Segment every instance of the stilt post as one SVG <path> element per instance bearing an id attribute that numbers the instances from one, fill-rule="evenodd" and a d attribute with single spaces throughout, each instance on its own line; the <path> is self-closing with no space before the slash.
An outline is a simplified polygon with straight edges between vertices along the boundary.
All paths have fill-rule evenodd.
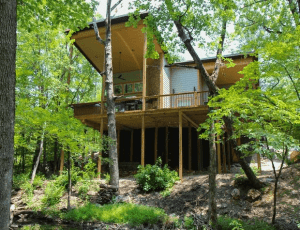
<path id="1" fill-rule="evenodd" d="M 179 176 L 181 180 L 182 183 L 183 179 L 182 172 L 183 171 L 183 167 L 182 150 L 182 113 L 183 112 L 179 111 Z"/>
<path id="2" fill-rule="evenodd" d="M 168 144 L 169 144 L 168 141 L 168 127 L 166 127 L 165 138 L 165 164 L 168 164 L 168 151 L 169 153 Z"/>
<path id="3" fill-rule="evenodd" d="M 64 163 L 64 151 L 62 148 L 61 152 L 60 161 L 60 173 L 59 171 L 60 175 L 61 175 L 63 171 Z"/>
<path id="4" fill-rule="evenodd" d="M 145 164 L 145 117 L 146 116 L 142 115 L 142 123 L 141 138 L 141 165 L 144 166 Z"/>
<path id="5" fill-rule="evenodd" d="M 225 137 L 224 135 L 222 139 L 223 139 L 222 145 L 223 159 L 223 173 L 227 173 L 226 164 L 226 154 L 225 141 Z"/>
<path id="6" fill-rule="evenodd" d="M 191 171 L 192 167 L 192 144 L 191 129 L 191 125 L 189 122 L 188 127 L 188 153 L 189 159 L 188 170 Z"/>
<path id="7" fill-rule="evenodd" d="M 154 146 L 154 164 L 156 162 L 157 156 L 157 152 L 158 142 L 157 144 L 158 140 L 158 128 L 156 124 L 155 131 L 155 138 L 154 143 L 155 141 Z"/>
<path id="8" fill-rule="evenodd" d="M 231 156 L 230 147 L 230 143 L 231 142 L 227 141 L 227 159 L 228 169 L 230 172 L 231 168 Z"/>

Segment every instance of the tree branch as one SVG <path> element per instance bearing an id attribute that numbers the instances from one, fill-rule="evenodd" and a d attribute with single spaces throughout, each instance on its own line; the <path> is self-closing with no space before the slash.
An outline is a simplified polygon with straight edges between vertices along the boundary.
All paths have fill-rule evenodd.
<path id="1" fill-rule="evenodd" d="M 203 63 L 198 55 L 192 45 L 191 42 L 190 38 L 188 38 L 180 21 L 176 20 L 174 20 L 178 33 L 179 36 L 182 41 L 185 45 L 190 54 L 197 65 L 196 68 L 200 70 L 200 73 L 203 78 L 204 78 L 205 82 L 207 85 L 211 94 L 215 95 L 217 94 L 219 89 L 218 88 L 210 78 L 209 74 L 208 73 L 203 64 Z"/>
<path id="2" fill-rule="evenodd" d="M 120 0 L 115 4 L 114 4 L 112 8 L 111 9 L 111 13 L 120 3 L 124 0 Z"/>
<path id="3" fill-rule="evenodd" d="M 99 31 L 97 26 L 95 17 L 93 17 L 93 25 L 96 37 L 96 41 L 97 40 L 103 45 L 105 45 L 105 41 L 100 37 Z"/>
<path id="4" fill-rule="evenodd" d="M 266 2 L 268 0 L 261 0 L 259 1 L 255 1 L 252 3 L 248 5 L 244 5 L 244 7 L 249 7 L 255 4 L 263 2 Z"/>
<path id="5" fill-rule="evenodd" d="M 289 79 L 290 79 L 296 92 L 298 98 L 300 101 L 300 95 L 296 85 L 292 77 L 287 69 L 285 65 L 279 63 L 285 70 L 287 74 Z"/>
<path id="6" fill-rule="evenodd" d="M 215 83 L 218 77 L 221 65 L 222 65 L 222 58 L 221 56 L 223 51 L 225 36 L 226 36 L 226 32 L 227 20 L 224 19 L 222 24 L 222 28 L 219 45 L 217 52 L 217 61 L 216 59 L 214 70 L 211 76 L 211 80 Z"/>

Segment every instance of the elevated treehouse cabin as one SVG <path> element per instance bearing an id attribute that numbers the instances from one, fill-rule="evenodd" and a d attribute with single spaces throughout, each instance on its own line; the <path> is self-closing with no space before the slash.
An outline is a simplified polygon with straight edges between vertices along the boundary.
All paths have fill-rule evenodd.
<path id="1" fill-rule="evenodd" d="M 137 162 L 143 165 L 148 164 L 153 164 L 158 156 L 162 157 L 163 163 L 167 163 L 174 168 L 178 167 L 180 177 L 182 177 L 183 168 L 189 170 L 201 170 L 209 166 L 209 155 L 208 142 L 198 139 L 197 129 L 199 124 L 205 121 L 208 111 L 207 101 L 208 97 L 208 89 L 195 65 L 193 61 L 169 65 L 164 57 L 164 53 L 156 41 L 155 48 L 159 55 L 159 59 L 155 60 L 145 58 L 147 39 L 141 31 L 144 25 L 141 20 L 136 28 L 124 26 L 129 16 L 121 16 L 112 19 L 112 41 L 114 81 L 114 93 L 119 96 L 124 95 L 116 100 L 116 117 L 118 137 L 117 143 L 120 166 L 129 162 Z M 101 101 L 87 103 L 73 104 L 75 118 L 79 119 L 85 124 L 103 133 L 107 131 L 107 122 L 105 90 L 105 76 L 103 76 L 102 85 L 102 96 Z M 104 69 L 104 48 L 96 39 L 92 24 L 87 28 L 75 33 L 72 37 L 75 41 L 75 45 L 100 74 Z M 228 87 L 240 79 L 243 75 L 237 74 L 253 59 L 242 55 L 228 55 L 233 59 L 236 66 L 232 68 L 222 67 L 217 83 L 218 87 Z M 210 74 L 213 70 L 215 58 L 207 58 L 202 61 Z M 220 173 L 221 162 L 230 162 L 230 154 L 221 158 L 221 148 L 218 144 L 218 160 Z M 105 39 L 105 23 L 104 20 L 97 22 L 100 35 Z M 226 143 L 226 148 L 228 153 L 233 151 Z M 147 14 L 141 14 L 141 19 L 145 18 Z M 101 163 L 97 168 L 101 172 Z"/>

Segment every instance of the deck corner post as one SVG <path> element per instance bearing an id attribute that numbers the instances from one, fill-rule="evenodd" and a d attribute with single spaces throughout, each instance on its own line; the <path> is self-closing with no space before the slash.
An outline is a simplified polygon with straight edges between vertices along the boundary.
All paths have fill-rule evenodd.
<path id="1" fill-rule="evenodd" d="M 179 111 L 179 176 L 181 180 L 182 183 L 183 181 L 183 174 L 182 176 L 183 171 L 183 167 L 182 150 L 182 111 Z"/>
<path id="2" fill-rule="evenodd" d="M 142 123 L 141 138 L 141 165 L 144 166 L 145 166 L 145 116 L 143 113 L 142 118 Z"/>
<path id="3" fill-rule="evenodd" d="M 154 163 L 155 163 L 157 159 L 157 155 L 158 143 L 158 127 L 156 123 L 155 130 L 155 134 L 154 143 L 155 141 L 154 146 Z"/>

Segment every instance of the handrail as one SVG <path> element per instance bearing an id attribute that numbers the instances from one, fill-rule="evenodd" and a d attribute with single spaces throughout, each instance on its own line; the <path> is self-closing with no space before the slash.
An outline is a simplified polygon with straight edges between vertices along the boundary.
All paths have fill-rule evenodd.
<path id="1" fill-rule="evenodd" d="M 145 104 L 146 110 L 153 110 L 174 108 L 185 107 L 196 107 L 206 105 L 208 98 L 208 91 L 190 91 L 192 92 L 187 92 L 175 94 L 153 95 L 145 97 Z M 115 102 L 116 102 L 116 108 L 117 112 L 133 111 L 137 111 L 142 110 L 142 101 L 143 97 L 139 96 L 127 98 L 117 98 Z M 106 105 L 107 101 L 105 99 L 102 103 L 101 101 L 87 103 L 75 104 L 73 105 L 74 111 L 76 115 L 95 114 L 101 113 L 100 108 L 106 109 Z"/>
<path id="2" fill-rule="evenodd" d="M 154 95 L 144 97 L 147 98 L 145 99 L 150 98 L 154 97 L 153 98 L 157 97 L 168 96 L 172 96 L 183 95 L 187 94 L 200 93 L 207 93 L 210 91 L 189 91 L 191 92 L 186 92 L 174 94 L 168 94 Z"/>

